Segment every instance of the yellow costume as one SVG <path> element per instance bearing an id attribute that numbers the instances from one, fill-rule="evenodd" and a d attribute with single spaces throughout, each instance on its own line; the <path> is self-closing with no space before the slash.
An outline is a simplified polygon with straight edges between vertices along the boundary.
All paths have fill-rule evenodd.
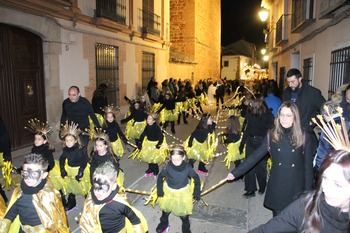
<path id="1" fill-rule="evenodd" d="M 144 130 L 144 129 L 146 126 L 146 121 L 139 122 L 135 122 L 133 119 L 128 121 L 126 126 L 125 135 L 127 139 L 139 139 L 140 137 L 140 136 Z"/>
<path id="2" fill-rule="evenodd" d="M 192 147 L 189 147 L 188 144 L 190 137 L 187 138 L 183 145 L 187 155 L 187 158 L 192 159 L 206 163 L 210 162 L 213 159 L 215 150 L 217 146 L 216 139 L 214 131 L 213 133 L 209 133 L 207 138 L 203 143 L 199 143 L 195 138 L 193 140 Z"/>
<path id="3" fill-rule="evenodd" d="M 236 142 L 227 144 L 227 148 L 228 152 L 226 157 L 224 158 L 223 162 L 227 163 L 225 165 L 228 169 L 229 171 L 230 167 L 230 163 L 235 161 L 240 160 L 245 158 L 245 151 L 241 154 L 240 155 L 239 148 L 241 141 L 241 139 Z"/>
<path id="4" fill-rule="evenodd" d="M 61 198 L 59 192 L 55 190 L 48 179 L 44 187 L 44 188 L 37 193 L 32 195 L 33 204 L 42 224 L 38 226 L 21 226 L 24 232 L 49 233 L 58 232 L 62 233 L 66 232 L 70 232 L 69 229 L 64 209 L 62 205 Z M 12 221 L 5 218 L 1 221 L 0 230 L 1 233 L 14 232 L 19 232 L 19 225 L 17 225 L 17 229 L 12 228 Z M 11 198 L 8 209 L 9 210 L 16 201 L 22 196 L 22 191 L 18 186 L 14 191 Z"/>
<path id="5" fill-rule="evenodd" d="M 164 136 L 163 142 L 160 148 L 159 149 L 155 148 L 158 143 L 158 141 L 150 141 L 145 137 L 142 144 L 142 148 L 141 151 L 137 150 L 133 152 L 130 156 L 133 158 L 137 157 L 140 160 L 147 163 L 156 164 L 163 163 L 165 160 L 167 156 L 168 149 L 167 148 L 166 139 Z"/>
<path id="6" fill-rule="evenodd" d="M 80 227 L 83 233 L 102 233 L 100 222 L 99 215 L 100 210 L 104 207 L 106 203 L 100 204 L 95 204 L 92 199 L 91 194 L 89 194 L 85 201 L 84 205 L 84 209 L 80 221 Z M 131 208 L 132 210 L 137 216 L 140 219 L 141 223 L 136 225 L 132 225 L 130 221 L 125 217 L 125 226 L 119 233 L 144 233 L 148 231 L 148 227 L 147 222 L 142 213 L 130 205 L 125 194 L 119 194 L 119 193 L 114 196 L 113 201 L 121 203 Z"/>
<path id="7" fill-rule="evenodd" d="M 125 153 L 125 151 L 120 138 L 118 135 L 118 139 L 116 141 L 112 142 L 111 143 L 111 148 L 114 154 L 118 157 L 122 157 Z"/>

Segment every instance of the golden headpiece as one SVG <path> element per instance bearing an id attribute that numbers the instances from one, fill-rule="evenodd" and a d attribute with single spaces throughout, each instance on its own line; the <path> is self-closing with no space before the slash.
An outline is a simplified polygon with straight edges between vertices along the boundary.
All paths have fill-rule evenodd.
<path id="1" fill-rule="evenodd" d="M 120 108 L 111 104 L 112 105 L 108 105 L 102 108 L 102 111 L 106 113 L 106 114 L 109 113 L 113 113 L 115 114 L 120 112 Z"/>
<path id="2" fill-rule="evenodd" d="M 51 131 L 52 133 L 52 127 L 49 126 L 48 122 L 46 122 L 44 123 L 39 120 L 35 118 L 34 119 L 30 119 L 28 122 L 28 125 L 24 127 L 26 129 L 35 134 L 41 134 L 45 136 L 47 138 L 48 135 Z"/>
<path id="3" fill-rule="evenodd" d="M 99 138 L 104 140 L 105 141 L 109 141 L 109 137 L 107 133 L 101 128 L 95 128 L 93 131 L 93 132 L 89 129 L 84 130 L 86 131 L 88 135 L 92 135 L 92 139 L 94 140 L 99 139 Z"/>
<path id="4" fill-rule="evenodd" d="M 68 135 L 70 135 L 76 138 L 76 139 L 78 138 L 82 131 L 78 128 L 78 124 L 76 124 L 73 122 L 72 122 L 69 124 L 67 120 L 65 125 L 61 125 L 60 132 L 60 137 L 62 140 Z"/>
<path id="5" fill-rule="evenodd" d="M 318 125 L 322 130 L 326 136 L 325 140 L 330 143 L 331 146 L 336 150 L 345 150 L 349 152 L 350 152 L 350 144 L 349 139 L 348 132 L 344 118 L 342 117 L 342 113 L 343 111 L 341 107 L 338 107 L 337 110 L 340 115 L 340 121 L 341 119 L 340 125 L 335 122 L 327 106 L 324 106 L 325 114 L 326 115 L 331 119 L 328 123 L 323 119 L 322 115 L 317 115 L 317 120 L 314 118 L 312 118 L 312 121 Z"/>
<path id="6" fill-rule="evenodd" d="M 168 147 L 170 154 L 170 155 L 179 154 L 183 156 L 186 155 L 186 152 L 183 146 L 181 145 L 172 145 Z"/>

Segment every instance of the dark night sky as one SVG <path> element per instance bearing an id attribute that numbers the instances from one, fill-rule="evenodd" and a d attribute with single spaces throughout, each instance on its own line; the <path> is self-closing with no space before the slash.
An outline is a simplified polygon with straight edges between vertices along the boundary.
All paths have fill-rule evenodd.
<path id="1" fill-rule="evenodd" d="M 264 24 L 260 20 L 258 14 L 259 9 L 261 4 L 261 0 L 221 0 L 221 41 L 221 46 L 226 46 L 238 40 L 243 39 L 256 45 L 258 50 L 264 46 L 264 37 L 263 32 Z"/>

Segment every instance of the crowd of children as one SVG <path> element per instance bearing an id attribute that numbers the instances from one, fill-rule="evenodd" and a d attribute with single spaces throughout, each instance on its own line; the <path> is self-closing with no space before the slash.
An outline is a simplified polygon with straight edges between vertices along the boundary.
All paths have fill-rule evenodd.
<path id="1" fill-rule="evenodd" d="M 157 176 L 157 202 L 162 212 L 159 223 L 155 230 L 160 233 L 166 232 L 170 228 L 169 217 L 170 213 L 181 218 L 183 233 L 191 233 L 189 217 L 192 213 L 194 200 L 200 200 L 201 195 L 199 175 L 208 176 L 209 172 L 207 166 L 215 157 L 218 144 L 218 136 L 223 135 L 222 143 L 226 150 L 225 165 L 229 168 L 232 161 L 237 169 L 227 176 L 228 180 L 242 180 L 245 174 L 245 183 L 249 181 L 246 162 L 241 165 L 241 160 L 245 158 L 245 153 L 253 154 L 260 145 L 273 122 L 273 118 L 269 109 L 259 97 L 242 98 L 243 88 L 230 99 L 238 100 L 233 104 L 223 101 L 220 96 L 217 100 L 216 119 L 210 114 L 211 106 L 206 100 L 206 92 L 212 82 L 201 81 L 196 84 L 194 92 L 190 82 L 172 79 L 164 81 L 160 93 L 153 89 L 157 86 L 153 78 L 149 84 L 148 93 L 152 93 L 151 103 L 146 93 L 142 93 L 133 100 L 125 98 L 130 105 L 129 111 L 120 123 L 126 125 L 124 134 L 115 115 L 121 111 L 115 105 L 108 105 L 104 95 L 98 96 L 105 100 L 103 106 L 95 102 L 102 128 L 92 128 L 83 133 L 74 122 L 67 122 L 61 126 L 59 136 L 63 143 L 62 153 L 56 162 L 53 156 L 54 149 L 48 137 L 52 130 L 48 123 L 43 123 L 36 119 L 30 120 L 26 128 L 34 134 L 34 144 L 30 153 L 24 157 L 23 166 L 17 170 L 21 175 L 20 186 L 15 189 L 9 203 L 4 192 L 0 199 L 0 232 L 69 232 L 66 215 L 76 207 L 76 195 L 84 195 L 85 201 L 79 224 L 82 232 L 149 232 L 146 218 L 128 202 L 124 186 L 124 174 L 119 161 L 125 153 L 125 145 L 133 146 L 134 150 L 128 158 L 136 158 L 149 165 L 144 176 Z M 166 128 L 170 125 L 171 137 L 175 135 L 175 122 L 187 124 L 190 114 L 199 121 L 195 129 L 181 145 L 169 145 L 166 139 Z M 11 157 L 5 145 L 9 146 L 7 141 L 0 144 L 1 161 L 11 161 Z M 226 126 L 223 132 L 219 133 L 217 125 L 220 113 L 224 111 L 228 113 L 225 120 Z M 91 153 L 86 151 L 87 145 L 83 145 L 79 139 L 82 134 L 89 135 L 93 145 Z M 220 95 L 231 92 L 234 86 L 220 79 Z M 255 195 L 255 187 L 251 191 L 246 183 L 246 199 Z M 269 117 L 262 125 L 261 111 Z M 265 193 L 265 184 L 259 184 L 261 194 Z M 202 103 L 207 103 L 208 113 L 203 112 Z M 261 158 L 270 150 L 269 145 L 264 147 L 264 153 Z M 283 117 L 280 108 L 276 120 Z M 256 140 L 260 141 L 252 146 L 249 140 Z M 199 162 L 197 170 L 193 170 L 195 161 Z M 241 124 L 243 117 L 246 117 L 247 124 Z M 261 168 L 266 172 L 266 160 Z M 0 130 L 6 132 L 0 123 Z M 270 144 L 275 145 L 274 137 Z M 219 105 L 219 98 L 221 102 L 221 109 Z M 136 140 L 134 145 L 131 140 Z M 261 178 L 266 182 L 266 177 Z"/>

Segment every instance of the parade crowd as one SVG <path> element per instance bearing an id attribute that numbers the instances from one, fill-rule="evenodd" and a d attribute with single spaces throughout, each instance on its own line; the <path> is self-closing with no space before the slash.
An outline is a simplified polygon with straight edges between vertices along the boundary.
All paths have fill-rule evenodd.
<path id="1" fill-rule="evenodd" d="M 223 156 L 228 169 L 233 168 L 223 179 L 222 183 L 243 182 L 242 198 L 253 198 L 257 195 L 265 195 L 263 206 L 272 211 L 273 219 L 249 232 L 319 232 L 350 233 L 349 209 L 350 201 L 350 84 L 343 85 L 327 102 L 319 90 L 304 82 L 300 70 L 292 68 L 286 74 L 287 87 L 282 91 L 274 80 L 260 79 L 249 80 L 203 79 L 194 84 L 190 81 L 172 78 L 164 80 L 159 84 L 152 76 L 145 91 L 141 91 L 135 96 L 125 96 L 124 100 L 129 104 L 129 109 L 121 121 L 116 120 L 121 108 L 107 100 L 107 84 L 100 84 L 95 91 L 91 102 L 80 95 L 79 86 L 71 86 L 68 91 L 68 98 L 63 101 L 59 137 L 62 142 L 62 153 L 58 160 L 54 160 L 53 153 L 54 146 L 50 140 L 51 126 L 40 119 L 31 119 L 24 127 L 33 134 L 34 143 L 31 152 L 24 157 L 23 166 L 16 168 L 12 165 L 10 140 L 8 134 L 9 127 L 0 118 L 0 163 L 2 167 L 3 185 L 0 190 L 0 232 L 70 232 L 66 216 L 76 207 L 76 195 L 84 195 L 85 201 L 79 224 L 82 232 L 156 232 L 160 233 L 169 231 L 169 214 L 177 216 L 182 220 L 182 232 L 187 233 L 191 232 L 190 218 L 194 203 L 207 193 L 201 190 L 200 176 L 208 176 L 208 166 L 219 154 Z M 159 205 L 162 212 L 157 229 L 148 229 L 147 218 L 129 202 L 124 184 L 124 174 L 122 160 L 127 146 L 134 148 L 128 159 L 136 159 L 149 165 L 144 176 L 157 178 L 156 188 L 149 198 Z M 167 136 L 176 139 L 176 125 L 187 124 L 189 118 L 197 118 L 198 124 L 182 143 L 167 141 Z M 12 196 L 8 199 L 4 190 L 15 186 Z M 218 144 L 222 144 L 226 151 L 218 153 Z M 21 177 L 17 184 L 13 177 L 17 172 Z M 217 126 L 220 121 L 225 127 Z"/>

